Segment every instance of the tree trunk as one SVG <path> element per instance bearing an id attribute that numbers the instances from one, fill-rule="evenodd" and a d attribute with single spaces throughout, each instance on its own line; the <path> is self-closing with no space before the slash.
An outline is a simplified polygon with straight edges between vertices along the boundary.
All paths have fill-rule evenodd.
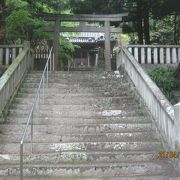
<path id="1" fill-rule="evenodd" d="M 137 1 L 137 28 L 138 36 L 139 44 L 143 44 L 143 31 L 142 16 L 142 6 L 141 1 Z"/>
<path id="2" fill-rule="evenodd" d="M 138 42 L 139 44 L 143 44 L 143 30 L 142 23 L 142 19 L 138 19 L 138 28 L 137 26 L 138 30 L 137 28 L 138 36 Z"/>
<path id="3" fill-rule="evenodd" d="M 150 32 L 149 27 L 149 12 L 147 9 L 146 12 L 144 14 L 144 20 L 143 18 L 144 26 L 144 34 L 145 44 L 150 44 L 150 34 L 149 30 Z"/>
<path id="4" fill-rule="evenodd" d="M 175 14 L 174 17 L 174 44 L 178 45 L 177 44 L 177 14 Z"/>
<path id="5" fill-rule="evenodd" d="M 0 44 L 4 44 L 5 42 L 5 17 L 4 13 L 5 5 L 5 0 L 0 0 Z"/>
<path id="6" fill-rule="evenodd" d="M 180 62 L 177 68 L 175 74 L 175 78 L 176 76 L 179 80 L 180 79 Z"/>

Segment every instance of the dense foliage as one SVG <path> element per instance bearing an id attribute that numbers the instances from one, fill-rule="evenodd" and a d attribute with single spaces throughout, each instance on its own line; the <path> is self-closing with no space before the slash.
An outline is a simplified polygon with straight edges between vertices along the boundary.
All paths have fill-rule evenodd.
<path id="1" fill-rule="evenodd" d="M 39 15 L 43 13 L 65 13 L 63 12 L 80 13 L 113 14 L 117 13 L 128 12 L 129 16 L 124 19 L 124 23 L 120 25 L 122 26 L 125 33 L 127 33 L 130 38 L 132 43 L 148 44 L 152 43 L 163 44 L 180 44 L 180 5 L 179 0 L 111 0 L 50 0 L 36 0 L 38 1 L 30 0 L 0 0 L 0 22 L 1 20 L 0 29 L 0 41 L 3 42 L 3 38 L 12 40 L 16 38 L 27 39 L 42 39 L 45 35 L 42 28 L 44 24 L 43 20 L 39 18 Z M 6 28 L 7 35 L 6 38 L 4 34 Z M 116 23 L 111 25 L 120 26 Z M 4 23 L 6 18 L 7 21 L 6 24 Z M 22 28 L 18 25 L 21 24 Z"/>
<path id="2" fill-rule="evenodd" d="M 0 18 L 2 13 L 4 15 L 2 21 L 7 23 L 3 24 L 7 27 L 0 27 L 0 32 L 2 28 L 3 29 L 6 29 L 6 36 L 4 35 L 6 42 L 9 41 L 15 41 L 20 39 L 21 41 L 25 40 L 29 40 L 31 43 L 31 45 L 35 45 L 40 41 L 43 39 L 51 38 L 49 34 L 44 32 L 44 26 L 48 26 L 52 25 L 48 23 L 44 21 L 40 16 L 41 14 L 46 13 L 60 13 L 64 11 L 69 8 L 68 4 L 68 0 L 52 0 L 54 1 L 40 0 L 35 1 L 33 0 L 6 0 L 3 5 L 4 7 L 0 13 Z M 1 0 L 0 2 L 0 8 L 2 5 Z"/>
<path id="3" fill-rule="evenodd" d="M 31 46 L 34 47 L 38 44 L 45 41 L 42 40 L 47 39 L 45 40 L 51 39 L 53 35 L 45 32 L 44 29 L 45 26 L 50 26 L 54 24 L 52 24 L 43 20 L 39 15 L 43 14 L 44 13 L 64 13 L 69 12 L 69 7 L 68 0 L 52 0 L 54 1 L 40 0 L 36 1 L 32 0 L 6 0 L 6 7 L 9 13 L 7 14 L 6 19 L 6 39 L 9 41 L 17 42 L 17 40 L 21 42 L 25 40 L 27 40 L 31 42 Z M 63 38 L 61 38 L 60 41 L 60 63 L 62 68 L 66 61 L 67 61 L 72 64 L 72 60 L 70 54 L 72 54 L 75 49 L 75 46 L 71 43 Z M 67 25 L 73 25 L 70 23 L 65 23 L 67 27 Z"/>
<path id="4" fill-rule="evenodd" d="M 73 12 L 78 13 L 97 13 L 104 14 L 113 13 L 111 14 L 117 13 L 128 12 L 129 16 L 124 19 L 123 28 L 125 33 L 127 33 L 131 39 L 132 43 L 147 44 L 153 43 L 174 44 L 180 44 L 180 22 L 179 24 L 180 16 L 180 5 L 179 0 L 97 0 L 99 1 L 93 0 L 71 0 Z"/>
<path id="5" fill-rule="evenodd" d="M 70 13 L 111 14 L 127 12 L 130 14 L 123 19 L 123 23 L 112 23 L 111 25 L 123 27 L 124 33 L 127 33 L 130 43 L 149 44 L 151 43 L 156 44 L 180 44 L 180 5 L 179 0 L 50 0 L 0 0 L 0 44 L 20 40 L 20 41 L 29 40 L 32 46 L 36 46 L 37 43 L 43 41 L 41 40 L 52 38 L 52 34 L 44 33 L 44 27 L 54 25 L 43 20 L 40 15 L 44 13 L 48 14 L 49 13 Z M 74 50 L 73 45 L 62 38 L 60 52 L 62 61 L 67 60 L 72 61 L 67 53 L 71 54 Z M 70 26 L 75 25 L 71 22 L 65 22 Z M 167 81 L 168 87 L 164 90 L 166 91 L 169 86 L 170 89 L 171 85 Z M 163 82 L 164 78 L 157 81 Z M 153 74 L 158 76 L 158 72 Z M 173 79 L 170 80 L 174 83 Z"/>
<path id="6" fill-rule="evenodd" d="M 48 34 L 44 32 L 43 28 L 46 24 L 46 22 L 37 18 L 26 10 L 15 10 L 13 11 L 12 11 L 11 15 L 7 17 L 6 21 L 7 29 L 6 27 L 7 38 L 11 40 L 11 41 L 14 40 L 21 39 L 21 41 L 25 40 L 29 40 L 31 43 L 31 45 L 35 46 L 37 43 L 48 36 Z"/>
<path id="7" fill-rule="evenodd" d="M 176 79 L 174 75 L 175 71 L 175 68 L 171 67 L 166 68 L 162 68 L 158 67 L 149 72 L 149 74 L 152 79 L 162 91 L 169 100 L 170 101 L 173 103 L 176 103 L 176 98 L 173 93 L 173 90 L 180 90 L 180 80 Z"/>

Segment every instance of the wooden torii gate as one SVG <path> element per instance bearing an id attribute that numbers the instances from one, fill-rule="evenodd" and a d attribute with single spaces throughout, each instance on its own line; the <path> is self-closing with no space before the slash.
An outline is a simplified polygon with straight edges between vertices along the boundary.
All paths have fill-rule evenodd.
<path id="1" fill-rule="evenodd" d="M 55 65 L 55 70 L 58 70 L 58 64 L 59 66 L 58 60 L 59 40 L 59 33 L 62 32 L 104 32 L 105 34 L 105 54 L 104 52 L 105 58 L 105 70 L 107 71 L 111 71 L 111 57 L 110 38 L 110 33 L 118 33 L 122 32 L 121 28 L 115 28 L 110 26 L 110 22 L 118 22 L 122 21 L 122 17 L 129 15 L 127 13 L 123 13 L 121 14 L 99 15 L 92 14 L 64 15 L 66 14 L 56 15 L 49 15 L 43 16 L 44 19 L 49 21 L 53 21 L 55 22 L 55 26 L 53 28 L 49 27 L 45 27 L 45 31 L 52 32 L 54 33 L 53 42 Z M 75 22 L 103 22 L 104 26 L 102 27 L 98 27 L 88 26 L 84 24 L 86 23 L 79 23 L 81 24 L 77 27 L 61 27 L 60 25 L 62 21 Z"/>

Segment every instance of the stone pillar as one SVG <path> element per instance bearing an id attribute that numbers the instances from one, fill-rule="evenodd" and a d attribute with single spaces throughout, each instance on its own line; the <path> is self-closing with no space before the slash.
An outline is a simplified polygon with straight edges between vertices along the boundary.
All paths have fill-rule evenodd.
<path id="1" fill-rule="evenodd" d="M 99 66 L 98 65 L 98 54 L 95 54 L 95 67 Z"/>
<path id="2" fill-rule="evenodd" d="M 88 50 L 87 52 L 87 62 L 89 68 L 90 66 L 90 58 Z"/>
<path id="3" fill-rule="evenodd" d="M 105 58 L 105 71 L 111 71 L 111 55 L 110 40 L 110 21 L 105 21 L 105 25 L 104 23 L 105 27 L 105 54 L 104 52 Z"/>
<path id="4" fill-rule="evenodd" d="M 59 64 L 60 64 L 59 61 L 59 40 L 60 26 L 60 21 L 58 18 L 55 23 L 54 37 L 53 41 L 53 45 L 54 59 L 54 70 L 58 70 L 60 69 Z"/>
<path id="5" fill-rule="evenodd" d="M 30 69 L 33 70 L 34 68 L 34 56 L 35 52 L 34 54 L 33 50 L 31 50 L 31 46 L 29 41 L 24 41 L 23 44 L 24 49 L 25 48 L 29 48 L 29 53 L 28 57 L 30 62 Z"/>

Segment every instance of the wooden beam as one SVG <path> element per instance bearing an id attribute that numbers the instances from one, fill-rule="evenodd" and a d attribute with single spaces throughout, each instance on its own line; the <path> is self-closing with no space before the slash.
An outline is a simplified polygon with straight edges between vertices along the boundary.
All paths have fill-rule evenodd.
<path id="1" fill-rule="evenodd" d="M 105 32 L 105 28 L 104 27 L 100 27 L 84 26 L 79 26 L 77 27 L 62 27 L 60 28 L 60 32 Z M 117 28 L 111 27 L 110 30 L 111 33 L 122 33 L 122 29 L 121 28 Z M 47 32 L 54 32 L 54 28 L 52 27 L 46 27 L 43 29 Z"/>
<path id="2" fill-rule="evenodd" d="M 59 19 L 61 21 L 98 21 L 96 22 L 103 21 L 122 21 L 122 17 L 126 16 L 129 14 L 127 13 L 122 13 L 120 14 L 107 14 L 109 15 L 105 14 L 101 15 L 97 14 L 78 14 L 72 15 L 60 14 L 62 15 L 58 14 L 52 14 L 42 15 L 40 16 L 46 20 L 51 21 L 56 21 L 56 19 Z"/>

